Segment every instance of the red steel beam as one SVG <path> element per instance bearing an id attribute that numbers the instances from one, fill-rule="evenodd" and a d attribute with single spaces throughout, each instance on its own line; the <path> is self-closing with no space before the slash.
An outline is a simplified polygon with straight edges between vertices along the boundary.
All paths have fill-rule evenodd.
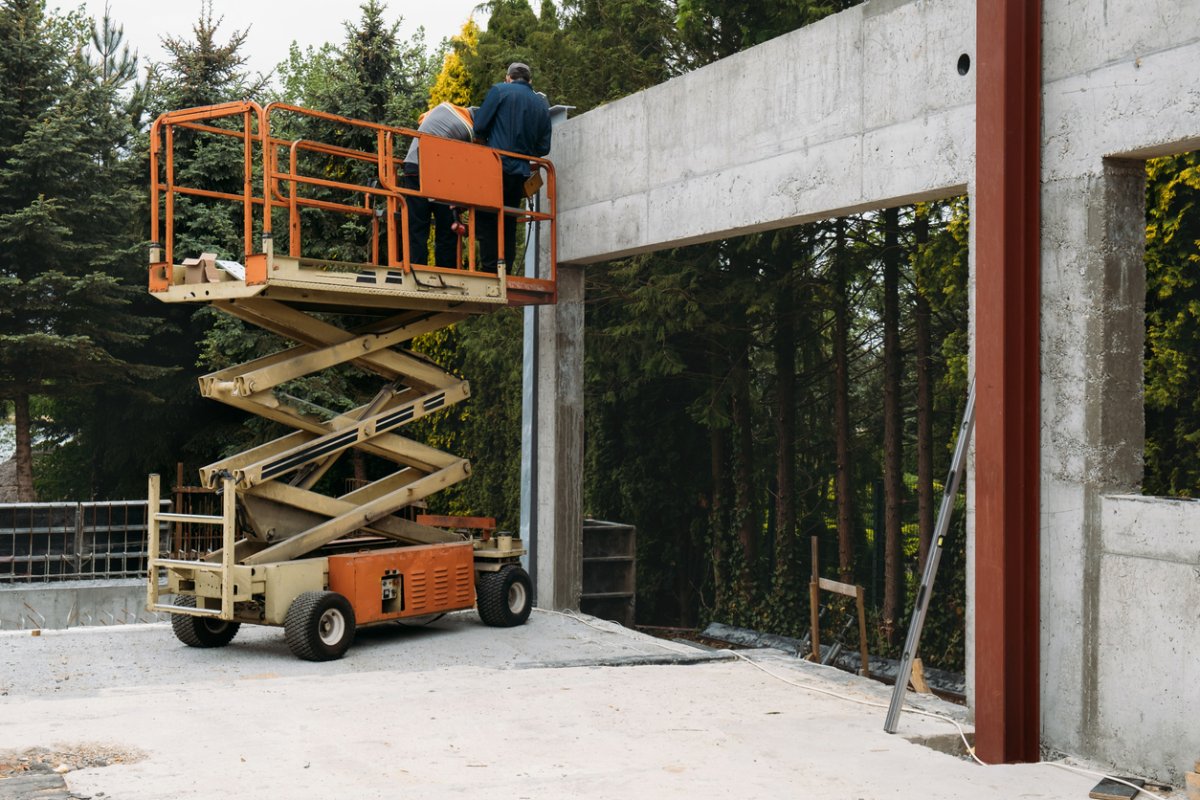
<path id="1" fill-rule="evenodd" d="M 977 754 L 989 764 L 1039 761 L 1040 728 L 1039 639 L 1040 251 L 1041 0 L 977 0 L 976 211 L 977 417 L 976 428 L 975 681 Z"/>

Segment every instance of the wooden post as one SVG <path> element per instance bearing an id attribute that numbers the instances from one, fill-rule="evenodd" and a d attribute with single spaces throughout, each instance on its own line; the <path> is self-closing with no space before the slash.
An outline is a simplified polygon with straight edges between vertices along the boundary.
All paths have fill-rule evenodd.
<path id="1" fill-rule="evenodd" d="M 910 681 L 913 688 L 916 692 L 923 694 L 932 694 L 932 693 L 924 677 L 923 663 L 920 658 L 914 658 L 912 662 L 912 669 Z"/>
<path id="2" fill-rule="evenodd" d="M 158 474 L 150 474 L 148 480 L 147 531 L 147 570 L 148 574 L 147 589 L 147 608 L 152 607 L 158 603 L 159 596 L 158 587 L 158 571 L 156 563 L 160 556 L 159 549 L 158 519 L 160 491 L 160 479 Z"/>
<path id="3" fill-rule="evenodd" d="M 859 627 L 860 649 L 861 666 L 860 675 L 866 677 L 870 677 L 865 612 L 865 592 L 863 586 L 857 586 L 856 598 Z"/>

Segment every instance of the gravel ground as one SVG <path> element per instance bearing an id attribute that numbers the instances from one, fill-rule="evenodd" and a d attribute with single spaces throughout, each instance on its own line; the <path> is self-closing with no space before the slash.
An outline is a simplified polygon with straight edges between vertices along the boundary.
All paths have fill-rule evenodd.
<path id="1" fill-rule="evenodd" d="M 102 744 L 82 743 L 55 748 L 35 747 L 20 751 L 0 752 L 0 779 L 14 777 L 29 773 L 51 773 L 64 774 L 75 770 L 110 766 L 116 764 L 136 763 L 145 757 L 145 753 Z"/>

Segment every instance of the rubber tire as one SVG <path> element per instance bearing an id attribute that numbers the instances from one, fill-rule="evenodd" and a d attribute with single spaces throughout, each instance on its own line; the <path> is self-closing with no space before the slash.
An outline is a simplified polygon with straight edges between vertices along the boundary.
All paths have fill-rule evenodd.
<path id="1" fill-rule="evenodd" d="M 181 642 L 190 647 L 203 648 L 223 647 L 231 642 L 240 628 L 241 623 L 183 614 L 171 614 L 172 629 L 175 635 Z M 176 598 L 175 605 L 196 608 L 196 597 L 189 595 L 181 595 Z"/>
<path id="2" fill-rule="evenodd" d="M 325 591 L 321 592 L 305 592 L 296 597 L 290 606 L 285 617 L 284 628 L 287 643 L 293 654 L 303 660 L 320 662 L 340 659 L 346 652 L 354 640 L 356 627 L 354 611 L 349 601 L 338 593 Z M 332 624 L 334 629 L 322 638 L 322 626 Z M 340 635 L 337 635 L 338 619 L 340 615 Z M 328 634 L 335 634 L 334 639 Z"/>
<path id="3" fill-rule="evenodd" d="M 514 627 L 524 624 L 530 615 L 532 607 L 532 582 L 527 572 L 521 567 L 514 564 L 505 566 L 499 572 L 480 572 L 477 582 L 477 606 L 479 615 L 484 624 L 494 627 Z"/>

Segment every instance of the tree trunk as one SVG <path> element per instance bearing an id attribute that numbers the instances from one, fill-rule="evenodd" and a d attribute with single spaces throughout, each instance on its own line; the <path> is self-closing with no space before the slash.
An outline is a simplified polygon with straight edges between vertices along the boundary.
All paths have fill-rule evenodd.
<path id="1" fill-rule="evenodd" d="M 791 586 L 795 559 L 796 519 L 795 474 L 796 470 L 796 321 L 795 298 L 791 286 L 789 265 L 781 280 L 775 306 L 775 325 L 774 356 L 777 387 L 775 400 L 776 458 L 776 487 L 775 510 L 776 521 L 775 552 L 777 586 Z"/>
<path id="2" fill-rule="evenodd" d="M 715 606 L 719 609 L 724 607 L 728 581 L 726 562 L 725 542 L 729 521 L 727 515 L 728 456 L 727 429 L 715 426 L 710 429 L 710 468 L 711 490 L 709 505 L 709 527 L 712 547 L 711 564 L 715 595 Z M 711 381 L 711 401 L 715 407 L 721 404 L 721 387 L 724 377 L 720 368 L 720 360 L 714 354 Z"/>
<path id="3" fill-rule="evenodd" d="M 914 270 L 916 290 L 914 314 L 915 334 L 917 441 L 918 506 L 919 536 L 918 570 L 923 572 L 933 533 L 934 518 L 932 405 L 931 344 L 931 308 L 920 265 Z M 928 210 L 919 205 L 914 222 L 914 238 L 918 261 L 928 240 Z"/>
<path id="4" fill-rule="evenodd" d="M 366 463 L 362 451 L 355 449 L 351 449 L 351 459 L 353 471 L 353 477 L 356 483 L 356 489 L 360 486 L 364 486 L 369 482 L 367 476 Z"/>
<path id="5" fill-rule="evenodd" d="M 903 612 L 904 591 L 903 548 L 900 511 L 902 490 L 901 445 L 899 306 L 899 278 L 900 252 L 898 244 L 898 208 L 888 208 L 883 214 L 885 229 L 883 259 L 884 281 L 884 379 L 883 400 L 884 422 L 885 568 L 884 602 L 882 616 L 883 633 L 890 645 L 895 643 L 896 624 Z"/>
<path id="6" fill-rule="evenodd" d="M 843 581 L 852 583 L 855 554 L 854 525 L 854 502 L 852 480 L 852 462 L 848 375 L 848 295 L 845 256 L 845 218 L 836 220 L 835 237 L 834 264 L 835 279 L 833 351 L 834 359 L 834 401 L 836 453 L 836 492 L 839 553 L 839 573 Z"/>
<path id="7" fill-rule="evenodd" d="M 14 407 L 15 435 L 15 454 L 17 478 L 17 501 L 23 503 L 36 502 L 33 481 L 33 465 L 30 408 L 28 391 L 19 390 L 13 399 Z"/>
<path id="8" fill-rule="evenodd" d="M 754 577 L 758 564 L 758 534 L 754 500 L 755 494 L 753 483 L 753 438 L 750 382 L 749 343 L 743 338 L 738 351 L 734 356 L 731 378 L 733 393 L 731 406 L 735 452 L 734 457 L 734 487 L 736 530 L 744 561 L 743 570 L 743 589 L 748 593 L 747 598 L 753 594 Z"/>

